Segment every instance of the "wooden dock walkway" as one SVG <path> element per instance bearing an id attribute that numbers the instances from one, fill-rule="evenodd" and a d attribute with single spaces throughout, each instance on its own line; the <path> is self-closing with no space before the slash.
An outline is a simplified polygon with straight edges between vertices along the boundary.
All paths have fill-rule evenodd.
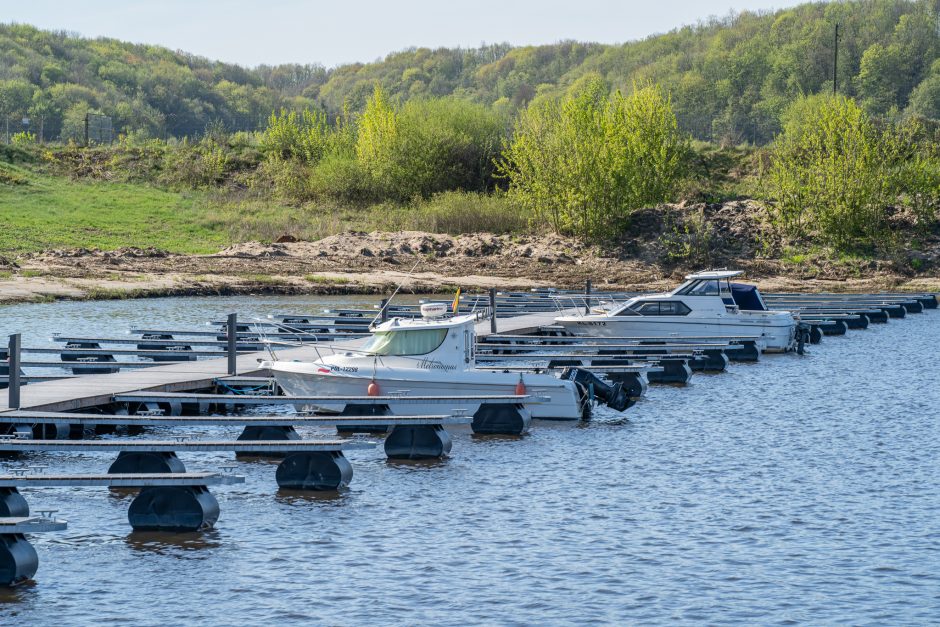
<path id="1" fill-rule="evenodd" d="M 110 403 L 114 394 L 146 390 L 176 392 L 212 387 L 215 380 L 228 376 L 228 364 L 226 358 L 176 363 L 108 374 L 85 375 L 78 377 L 45 382 L 31 383 L 21 388 L 21 409 L 41 410 L 62 412 L 77 410 Z M 260 352 L 239 355 L 237 359 L 238 372 L 244 374 L 259 374 L 263 372 L 258 365 L 258 360 L 267 358 L 267 353 Z M 0 394 L 0 411 L 9 410 L 6 394 Z"/>

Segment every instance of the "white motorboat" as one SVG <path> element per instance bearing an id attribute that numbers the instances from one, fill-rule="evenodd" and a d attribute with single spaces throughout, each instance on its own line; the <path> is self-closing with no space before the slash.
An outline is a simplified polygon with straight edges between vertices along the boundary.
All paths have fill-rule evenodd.
<path id="1" fill-rule="evenodd" d="M 344 396 L 464 396 L 525 394 L 542 399 L 526 405 L 533 418 L 564 420 L 582 419 L 590 409 L 591 396 L 621 412 L 633 403 L 620 384 L 604 382 L 589 372 L 575 368 L 566 369 L 559 378 L 550 374 L 525 373 L 477 369 L 475 363 L 475 324 L 480 318 L 475 315 L 447 317 L 447 305 L 427 304 L 421 307 L 423 319 L 393 319 L 378 325 L 364 344 L 354 348 L 334 348 L 332 354 L 323 354 L 324 350 L 315 348 L 320 355 L 313 361 L 264 361 L 261 366 L 270 369 L 279 386 L 289 395 Z M 396 404 L 395 413 L 416 415 L 441 413 L 443 407 L 440 403 L 424 404 Z M 461 400 L 459 407 L 475 414 L 481 404 Z M 344 404 L 319 404 L 318 409 L 342 411 Z"/>
<path id="2" fill-rule="evenodd" d="M 743 271 L 710 271 L 688 275 L 684 283 L 671 292 L 638 296 L 629 300 L 594 309 L 587 315 L 570 315 L 557 318 L 555 322 L 573 334 L 603 337 L 626 337 L 635 336 L 659 338 L 731 336 L 758 336 L 764 350 L 772 352 L 786 352 L 796 347 L 798 321 L 789 311 L 769 311 L 755 286 L 733 283 L 731 279 L 740 275 Z"/>

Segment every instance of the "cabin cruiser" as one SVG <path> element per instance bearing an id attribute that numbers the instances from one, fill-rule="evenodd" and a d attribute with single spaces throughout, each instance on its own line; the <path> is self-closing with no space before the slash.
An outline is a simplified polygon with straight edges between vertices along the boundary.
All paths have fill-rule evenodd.
<path id="1" fill-rule="evenodd" d="M 603 337 L 624 337 L 635 336 L 661 338 L 720 336 L 759 336 L 765 350 L 771 352 L 786 352 L 796 347 L 798 321 L 790 312 L 768 310 L 756 286 L 734 283 L 730 280 L 740 275 L 743 271 L 707 271 L 686 276 L 686 281 L 671 292 L 638 296 L 626 301 L 591 310 L 588 315 L 570 315 L 557 318 L 555 322 L 573 334 Z"/>
<path id="2" fill-rule="evenodd" d="M 311 347 L 319 353 L 314 361 L 265 361 L 260 365 L 271 370 L 279 386 L 289 395 L 334 396 L 430 396 L 527 395 L 544 398 L 526 406 L 534 419 L 578 420 L 586 416 L 594 398 L 621 412 L 633 403 L 620 383 L 607 383 L 585 370 L 569 367 L 558 377 L 553 375 L 477 369 L 475 362 L 475 323 L 481 318 L 477 314 L 447 317 L 448 307 L 443 303 L 430 303 L 421 306 L 422 319 L 392 319 L 378 325 L 365 343 L 355 348 L 333 348 L 334 353 L 323 355 L 324 349 Z M 414 404 L 397 404 L 394 411 L 413 415 L 440 414 L 443 406 L 439 403 Z M 343 410 L 343 404 L 317 404 L 317 410 Z M 461 407 L 474 414 L 481 403 L 461 402 Z"/>

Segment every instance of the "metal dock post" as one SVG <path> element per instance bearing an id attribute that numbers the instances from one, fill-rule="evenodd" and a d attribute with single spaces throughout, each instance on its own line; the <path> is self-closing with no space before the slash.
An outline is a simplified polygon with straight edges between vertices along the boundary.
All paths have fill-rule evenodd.
<path id="1" fill-rule="evenodd" d="M 228 368 L 228 374 L 233 376 L 237 374 L 237 313 L 228 314 L 227 325 L 227 346 Z"/>
<path id="2" fill-rule="evenodd" d="M 14 409 L 20 409 L 20 388 L 21 382 L 20 373 L 21 351 L 21 334 L 17 333 L 9 336 L 8 367 L 8 407 Z"/>
<path id="3" fill-rule="evenodd" d="M 496 288 L 489 288 L 490 328 L 491 333 L 496 334 L 497 332 L 497 322 Z"/>

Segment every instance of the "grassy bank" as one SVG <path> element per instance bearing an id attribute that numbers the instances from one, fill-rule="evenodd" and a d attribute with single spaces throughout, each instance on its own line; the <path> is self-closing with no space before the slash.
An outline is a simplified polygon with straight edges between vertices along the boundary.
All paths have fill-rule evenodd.
<path id="1" fill-rule="evenodd" d="M 272 241 L 287 233 L 299 239 L 316 239 L 349 230 L 416 230 L 454 234 L 478 231 L 502 233 L 523 232 L 529 227 L 524 215 L 510 209 L 504 197 L 455 192 L 443 193 L 428 200 L 404 205 L 388 203 L 361 207 L 314 203 L 292 205 L 276 201 L 272 196 L 237 190 L 177 190 L 140 183 L 75 179 L 38 170 L 30 165 L 0 163 L 0 173 L 6 182 L 0 185 L 0 214 L 3 218 L 0 233 L 0 253 L 11 255 L 61 248 L 97 248 L 108 250 L 123 247 L 152 247 L 177 253 L 211 253 L 231 244 L 247 241 Z"/>
<path id="2" fill-rule="evenodd" d="M 76 181 L 63 177 L 38 173 L 21 166 L 0 164 L 5 174 L 16 180 L 15 184 L 0 185 L 0 213 L 4 227 L 0 231 L 0 251 L 13 254 L 56 248 L 92 248 L 112 249 L 125 246 L 156 247 L 180 252 L 197 253 L 213 252 L 226 243 L 226 236 L 207 218 L 208 206 L 204 192 L 175 192 L 138 184 L 91 181 Z"/>

